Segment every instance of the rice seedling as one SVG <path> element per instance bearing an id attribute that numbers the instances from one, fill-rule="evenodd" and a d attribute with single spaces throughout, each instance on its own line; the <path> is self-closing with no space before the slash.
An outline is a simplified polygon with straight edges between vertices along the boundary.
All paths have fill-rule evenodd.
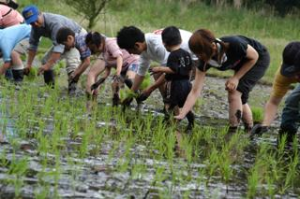
<path id="1" fill-rule="evenodd" d="M 263 108 L 259 107 L 256 107 L 252 106 L 251 109 L 253 117 L 253 122 L 256 123 L 261 123 L 263 120 Z"/>
<path id="2" fill-rule="evenodd" d="M 18 160 L 13 154 L 13 157 L 9 166 L 7 173 L 11 175 L 12 175 L 12 179 L 9 179 L 8 182 L 14 184 L 15 196 L 17 198 L 20 196 L 21 192 L 21 190 L 24 184 L 24 180 L 23 179 L 26 174 L 28 167 L 28 159 L 29 158 L 25 157 Z"/>

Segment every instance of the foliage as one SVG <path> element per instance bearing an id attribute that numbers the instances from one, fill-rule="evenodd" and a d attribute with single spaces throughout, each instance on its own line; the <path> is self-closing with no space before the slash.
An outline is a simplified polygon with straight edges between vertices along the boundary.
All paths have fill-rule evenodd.
<path id="1" fill-rule="evenodd" d="M 78 13 L 84 16 L 89 22 L 88 27 L 86 27 L 90 30 L 91 29 L 95 26 L 97 18 L 101 13 L 101 11 L 105 8 L 106 4 L 111 0 L 84 0 L 86 1 L 78 0 L 63 0 L 74 9 L 75 13 Z"/>

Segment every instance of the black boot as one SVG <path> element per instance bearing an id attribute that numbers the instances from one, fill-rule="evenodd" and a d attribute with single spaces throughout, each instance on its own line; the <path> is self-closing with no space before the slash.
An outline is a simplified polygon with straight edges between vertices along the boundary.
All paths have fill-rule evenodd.
<path id="1" fill-rule="evenodd" d="M 53 70 L 47 70 L 49 71 L 44 71 L 44 79 L 45 83 L 53 88 L 54 88 L 55 82 L 55 75 Z"/>
<path id="2" fill-rule="evenodd" d="M 13 78 L 16 83 L 19 83 L 23 81 L 24 77 L 24 69 L 20 69 L 22 70 L 12 70 Z"/>
<path id="3" fill-rule="evenodd" d="M 73 81 L 71 81 L 68 86 L 68 94 L 71 96 L 75 96 L 76 94 L 77 82 Z"/>
<path id="4" fill-rule="evenodd" d="M 187 115 L 186 116 L 188 120 L 188 125 L 186 129 L 187 134 L 188 133 L 191 133 L 192 131 L 193 130 L 195 117 L 192 111 L 189 111 Z"/>
<path id="5" fill-rule="evenodd" d="M 120 102 L 119 94 L 118 93 L 114 93 L 116 94 L 113 94 L 112 103 L 113 106 L 118 106 Z"/>
<path id="6" fill-rule="evenodd" d="M 253 127 L 254 126 L 249 124 L 245 123 L 244 124 L 244 132 L 246 133 L 250 133 Z"/>

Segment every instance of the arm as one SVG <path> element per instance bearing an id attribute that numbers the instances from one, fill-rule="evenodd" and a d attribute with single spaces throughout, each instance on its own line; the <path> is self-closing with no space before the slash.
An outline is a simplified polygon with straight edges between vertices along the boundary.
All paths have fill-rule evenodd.
<path id="1" fill-rule="evenodd" d="M 154 67 L 150 70 L 154 73 L 160 72 L 163 73 L 174 74 L 175 73 L 172 69 L 168 67 L 158 66 L 159 67 Z"/>
<path id="2" fill-rule="evenodd" d="M 18 53 L 14 51 L 13 52 L 13 47 L 11 45 L 7 45 L 6 48 L 3 48 L 1 45 L 1 49 L 4 63 L 0 69 L 0 75 L 3 75 L 8 68 L 10 68 L 13 60 L 17 60 L 15 59 L 18 58 Z"/>
<path id="3" fill-rule="evenodd" d="M 145 96 L 150 96 L 151 93 L 158 88 L 163 84 L 166 82 L 165 79 L 165 74 L 161 74 L 155 82 L 155 83 L 150 86 L 143 91 L 143 94 L 147 95 Z M 162 67 L 165 68 L 167 67 Z"/>
<path id="4" fill-rule="evenodd" d="M 131 90 L 133 90 L 135 92 L 138 90 L 141 84 L 144 79 L 144 76 L 142 76 L 138 74 L 136 74 L 135 77 L 133 84 L 131 88 Z"/>
<path id="5" fill-rule="evenodd" d="M 45 65 L 44 65 L 48 70 L 51 69 L 56 62 L 59 61 L 61 54 L 61 53 L 56 52 L 52 52 L 50 56 L 50 57 Z"/>
<path id="6" fill-rule="evenodd" d="M 32 66 L 33 61 L 36 55 L 36 51 L 34 50 L 29 49 L 28 52 L 27 69 L 28 67 L 30 69 Z"/>
<path id="7" fill-rule="evenodd" d="M 85 58 L 74 72 L 73 76 L 72 74 L 73 78 L 79 78 L 82 73 L 87 69 L 90 64 L 90 57 L 86 57 L 88 58 Z"/>
<path id="8" fill-rule="evenodd" d="M 4 63 L 0 69 L 0 75 L 4 75 L 7 69 L 10 68 L 11 64 L 10 60 L 9 62 L 4 62 Z"/>
<path id="9" fill-rule="evenodd" d="M 42 74 L 45 71 L 47 71 L 51 69 L 56 62 L 60 59 L 61 53 L 56 52 L 52 52 L 46 64 L 44 64 L 41 68 L 40 66 L 38 74 Z"/>
<path id="10" fill-rule="evenodd" d="M 247 46 L 246 57 L 248 60 L 240 69 L 240 70 L 235 73 L 231 78 L 229 78 L 225 85 L 226 85 L 226 89 L 230 91 L 235 90 L 237 86 L 240 79 L 254 66 L 257 61 L 259 56 L 257 52 L 252 46 L 249 45 Z"/>
<path id="11" fill-rule="evenodd" d="M 270 125 L 274 119 L 276 115 L 278 107 L 282 99 L 282 97 L 277 97 L 271 96 L 267 103 L 265 107 L 265 110 L 264 119 L 262 123 L 262 126 L 270 126 Z"/>
<path id="12" fill-rule="evenodd" d="M 103 78 L 105 79 L 109 76 L 111 71 L 111 67 L 105 67 L 105 74 Z"/>
<path id="13" fill-rule="evenodd" d="M 123 62 L 123 58 L 120 54 L 117 58 L 117 63 L 116 74 L 114 75 L 120 76 L 122 70 Z"/>
<path id="14" fill-rule="evenodd" d="M 202 90 L 204 84 L 205 76 L 206 73 L 201 71 L 197 69 L 196 72 L 196 74 L 193 86 L 181 111 L 180 110 L 180 114 L 177 116 L 175 118 L 180 120 L 184 118 L 189 111 L 191 110 L 199 96 Z"/>

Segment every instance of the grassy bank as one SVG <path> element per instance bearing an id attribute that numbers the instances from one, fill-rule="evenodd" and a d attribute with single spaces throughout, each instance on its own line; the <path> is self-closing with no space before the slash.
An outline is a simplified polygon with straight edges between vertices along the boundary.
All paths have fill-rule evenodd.
<path id="1" fill-rule="evenodd" d="M 258 11 L 242 9 L 238 11 L 231 8 L 217 8 L 198 3 L 192 3 L 188 4 L 182 1 L 156 0 L 146 0 L 142 1 L 138 0 L 121 0 L 119 1 L 111 1 L 104 13 L 99 18 L 98 22 L 94 30 L 97 30 L 109 36 L 115 36 L 117 32 L 122 26 L 131 25 L 136 25 L 146 32 L 148 32 L 171 25 L 175 25 L 185 30 L 193 31 L 199 28 L 207 28 L 213 30 L 217 36 L 231 35 L 240 34 L 255 38 L 268 47 L 271 55 L 271 64 L 269 69 L 263 80 L 264 81 L 271 83 L 275 73 L 281 62 L 281 53 L 284 47 L 289 41 L 296 40 L 300 37 L 300 33 L 298 30 L 299 19 L 295 17 L 289 16 L 285 18 L 276 17 L 262 10 Z M 74 19 L 84 26 L 88 23 L 80 16 L 71 11 L 71 8 L 64 4 L 63 1 L 58 1 L 54 4 L 48 1 L 42 0 L 22 1 L 21 6 L 27 5 L 31 3 L 37 4 L 43 11 L 58 13 L 65 15 Z M 213 70 L 210 72 L 214 74 L 224 75 L 217 71 Z M 224 74 L 229 75 L 230 73 Z"/>

